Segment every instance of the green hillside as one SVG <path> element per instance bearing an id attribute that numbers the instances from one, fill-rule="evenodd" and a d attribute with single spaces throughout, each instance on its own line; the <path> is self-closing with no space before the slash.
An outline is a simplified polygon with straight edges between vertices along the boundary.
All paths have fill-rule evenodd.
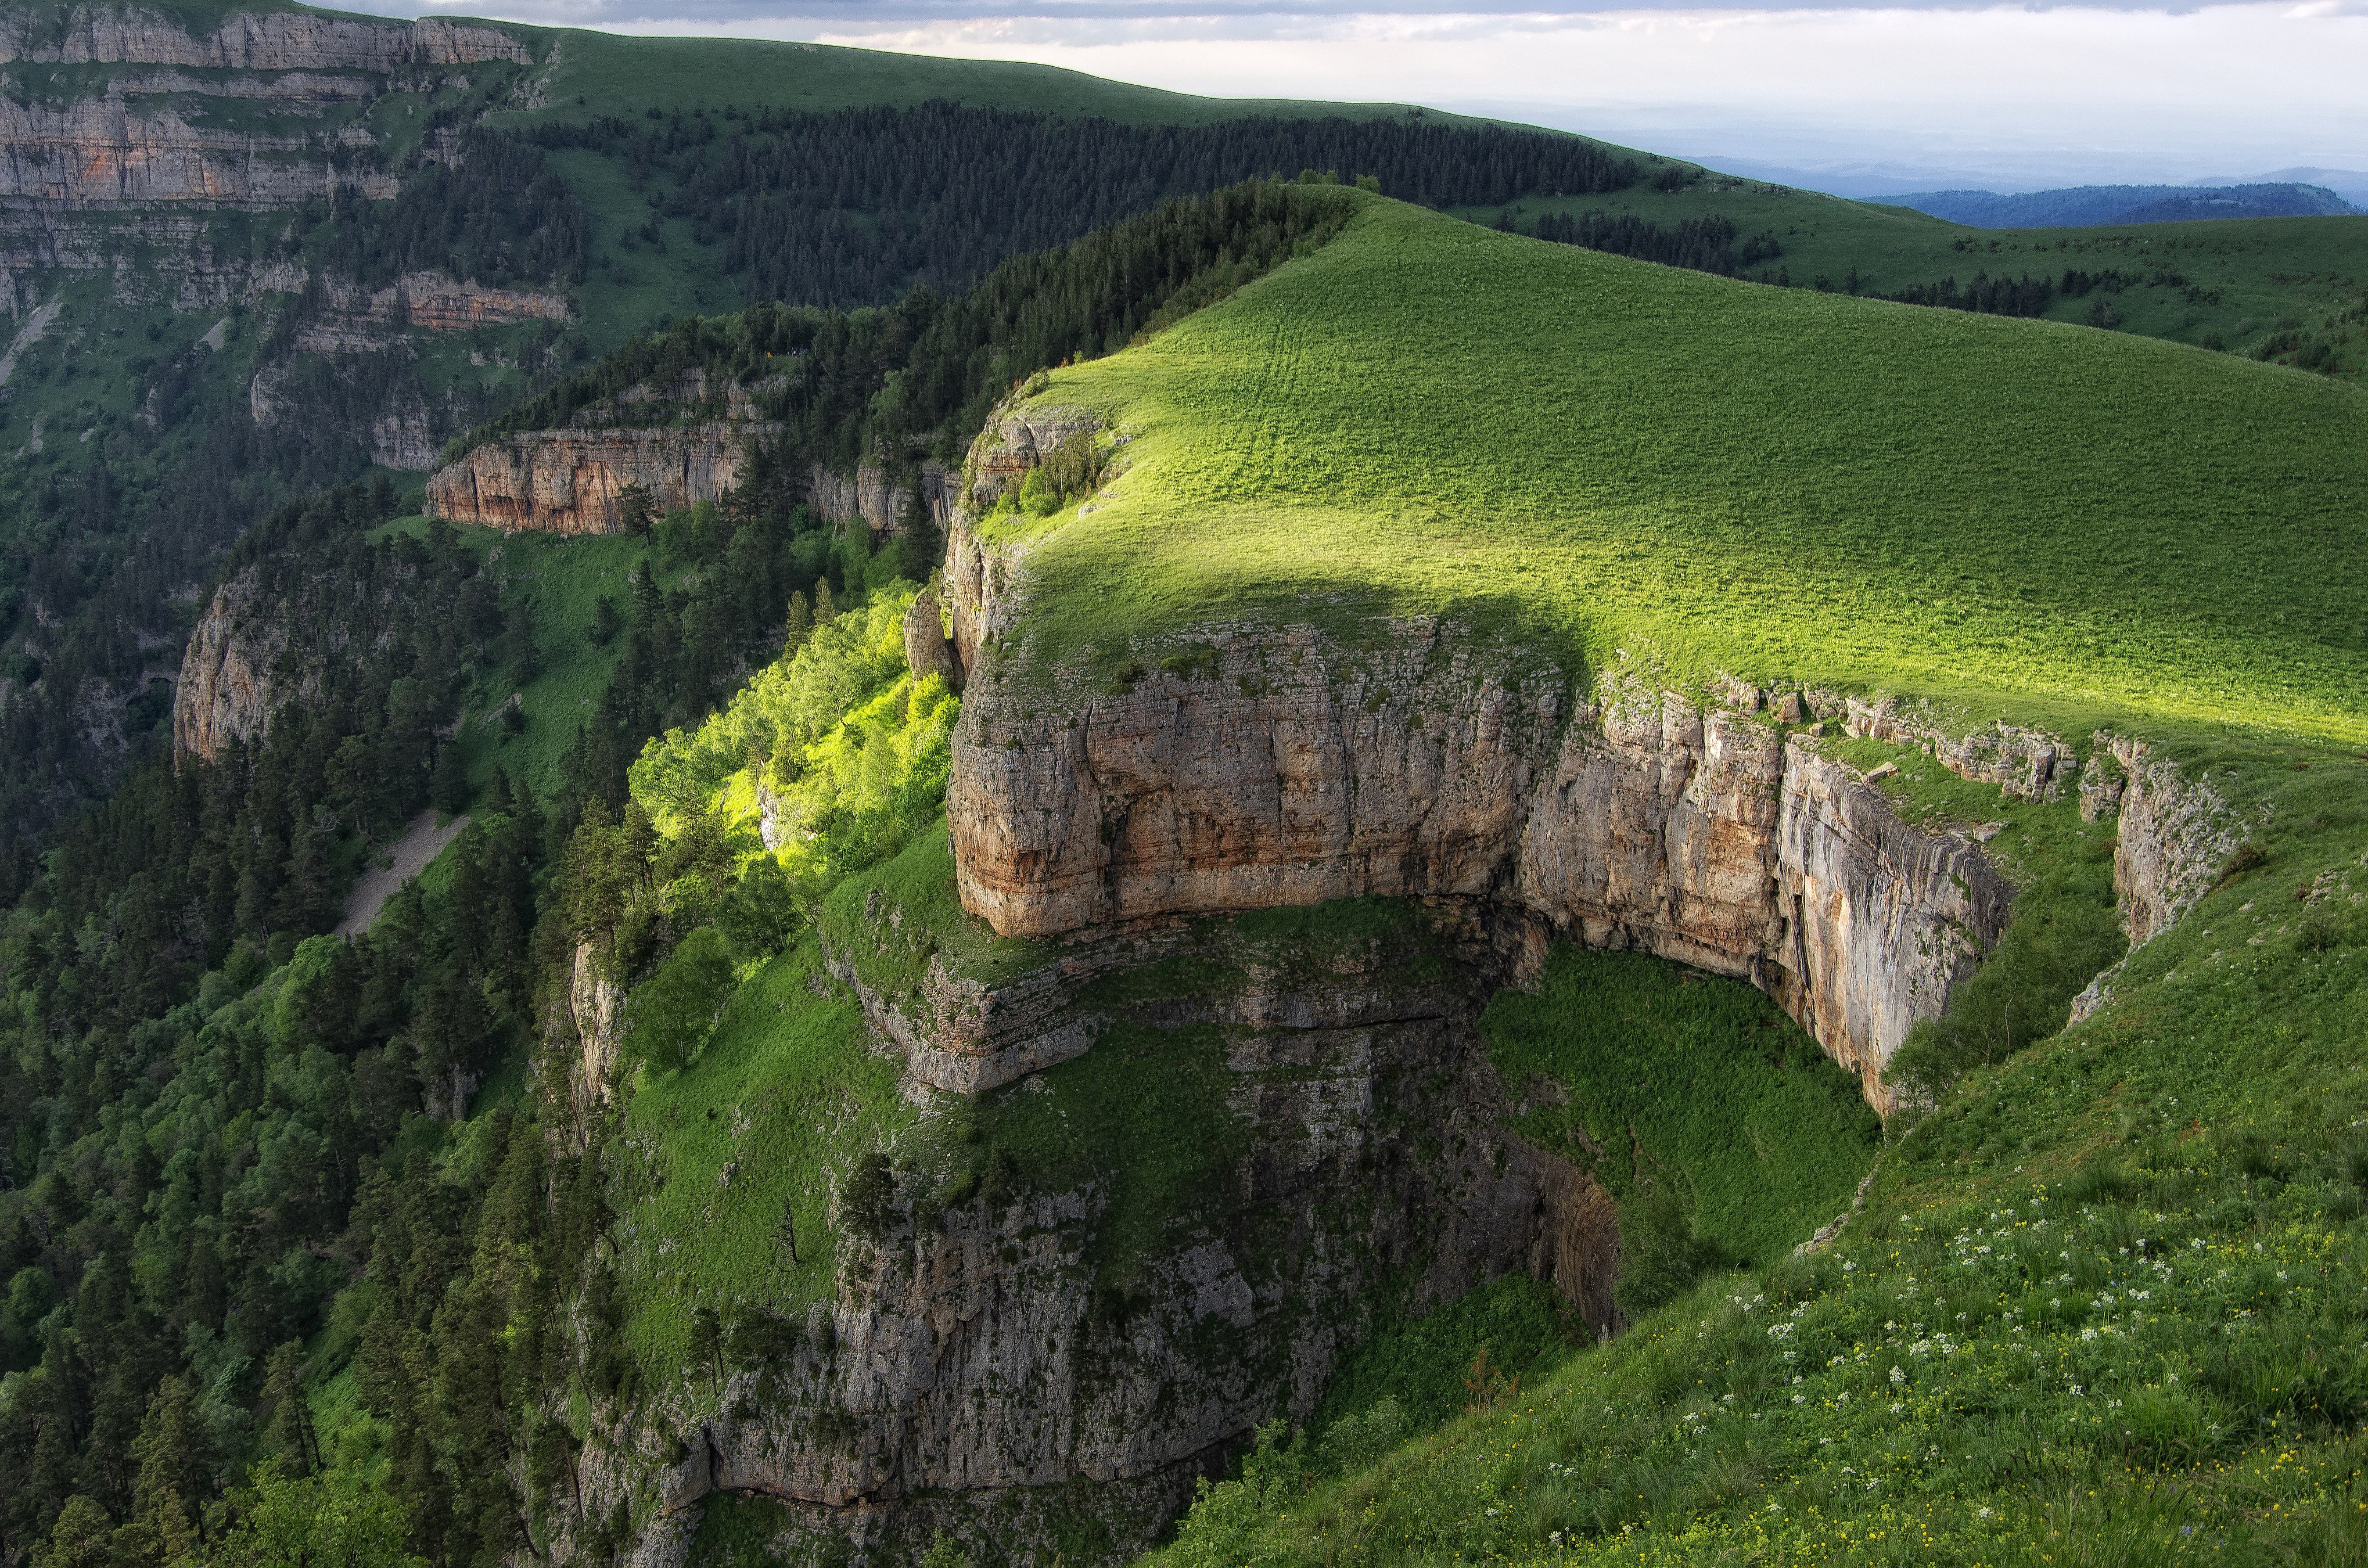
<path id="1" fill-rule="evenodd" d="M 2368 517 L 2368 398 L 2358 387 L 2124 335 L 1766 288 L 1507 236 L 1393 203 L 1366 199 L 1341 238 L 1139 349 L 1054 372 L 1042 401 L 1101 409 L 1132 437 L 1126 473 L 1088 517 L 1006 518 L 996 528 L 1045 536 L 1030 561 L 1038 585 L 1024 629 L 1031 668 L 1111 668 L 1223 605 L 1295 607 L 1344 624 L 1419 610 L 1456 611 L 1603 659 L 1651 651 L 1676 674 L 1905 688 L 2082 733 L 2109 715 L 2248 726 L 2340 742 L 2368 738 L 2368 568 L 2352 546 Z"/>
<path id="2" fill-rule="evenodd" d="M 1952 283 L 1966 291 L 1979 280 L 2046 280 L 2056 286 L 2042 308 L 2033 313 L 2354 376 L 2368 367 L 2368 220 L 2350 217 L 2215 221 L 2085 229 L 1975 231 L 1920 212 L 1719 175 L 1655 159 L 1645 180 L 1610 196 L 1522 199 L 1503 210 L 1457 209 L 1460 215 L 1492 225 L 1503 218 L 1529 233 L 1547 215 L 1633 217 L 1671 232 L 1683 223 L 1725 220 L 1742 241 L 1765 234 L 1776 253 L 1740 268 L 1744 276 L 1804 288 L 1882 297 Z M 1651 178 L 1665 172 L 1681 184 L 1664 190 Z M 2077 274 L 2072 293 L 2061 288 L 2066 273 Z"/>
<path id="3" fill-rule="evenodd" d="M 1600 663 L 1623 654 L 1680 683 L 1720 672 L 1931 697 L 1960 712 L 2148 735 L 2227 800 L 2251 843 L 2197 911 L 2127 960 L 2100 1014 L 2066 1029 L 2059 981 L 2029 1046 L 1981 1057 L 1928 1116 L 1895 1118 L 1866 1206 L 1828 1253 L 1718 1272 L 1601 1346 L 1377 1460 L 1341 1462 L 1353 1426 L 1270 1430 L 1156 1561 L 1184 1563 L 2358 1561 L 2368 1545 L 2368 1175 L 2358 1029 L 2368 1010 L 2368 631 L 2360 547 L 2368 529 L 2368 396 L 2351 384 L 2123 334 L 1772 289 L 1577 252 L 1367 199 L 1340 237 L 1144 346 L 1052 374 L 1042 402 L 1101 410 L 1125 436 L 1128 467 L 1087 516 L 1000 519 L 1001 537 L 1031 539 L 1026 604 L 1001 659 L 1074 699 L 1213 619 L 1314 619 L 1351 639 L 1389 615 L 1428 611 Z M 1998 841 L 2024 897 L 2009 941 L 2098 926 L 2103 851 L 2068 803 L 2021 809 L 1905 750 L 1863 744 L 1851 756 L 1907 764 L 1885 786 L 1913 815 L 2011 818 L 2029 837 Z M 1539 1001 L 1499 1000 L 1499 1062 L 1542 1060 L 1509 1021 L 1566 1008 L 1579 1040 L 1612 972 L 1597 966 L 1549 980 Z M 1619 1106 L 1626 1074 L 1580 1058 L 1589 1105 Z M 2078 941 L 2116 951 L 2109 924 Z"/>

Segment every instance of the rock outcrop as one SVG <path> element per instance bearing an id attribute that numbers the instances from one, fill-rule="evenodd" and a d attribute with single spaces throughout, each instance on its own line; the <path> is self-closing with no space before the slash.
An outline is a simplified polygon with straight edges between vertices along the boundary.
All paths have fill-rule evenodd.
<path id="1" fill-rule="evenodd" d="M 943 469 L 933 461 L 919 464 L 916 486 L 894 484 L 884 469 L 875 464 L 860 464 L 851 477 L 837 473 L 819 464 L 812 465 L 808 486 L 809 503 L 816 517 L 837 527 L 860 520 L 875 536 L 904 532 L 924 517 L 941 532 L 951 525 L 952 494 Z"/>
<path id="2" fill-rule="evenodd" d="M 232 742 L 252 739 L 261 733 L 278 699 L 268 676 L 280 643 L 255 623 L 258 587 L 253 567 L 230 577 L 218 587 L 187 642 L 174 707 L 174 756 L 214 761 Z"/>
<path id="3" fill-rule="evenodd" d="M 2004 925 L 2009 889 L 1971 839 L 1910 828 L 1851 770 L 1755 718 L 1694 706 L 1630 681 L 1604 707 L 1568 710 L 1561 670 L 1510 663 L 1437 621 L 1399 621 L 1383 646 L 1344 650 L 1310 628 L 1210 627 L 1185 670 L 1140 673 L 1129 689 L 1067 704 L 973 657 L 949 802 L 963 904 L 1007 936 L 1053 937 L 1123 923 L 1365 895 L 1479 901 L 1510 906 L 1589 946 L 1633 947 L 1754 983 L 1775 997 L 1886 1107 L 1880 1072 L 1914 1021 L 1933 1015 Z"/>
<path id="4" fill-rule="evenodd" d="M 2114 865 L 2114 885 L 2122 902 L 2125 928 L 2134 948 L 2159 934 L 2209 891 L 2243 840 L 2243 823 L 2226 800 L 2201 778 L 2190 778 L 2140 740 L 2124 736 L 2100 737 L 2121 769 L 2123 779 L 2115 799 L 2120 817 Z"/>
<path id="5" fill-rule="evenodd" d="M 479 446 L 430 477 L 427 490 L 429 512 L 446 519 L 507 529 L 530 528 L 572 535 L 615 533 L 623 528 L 623 494 L 629 486 L 640 486 L 658 512 L 719 499 L 734 486 L 745 460 L 746 441 L 771 434 L 773 426 L 712 424 L 703 426 L 544 431 L 510 436 Z"/>
<path id="6" fill-rule="evenodd" d="M 571 1089 L 579 1118 L 613 1097 L 623 1040 L 623 987 L 604 969 L 596 948 L 588 940 L 576 945 L 568 993 L 569 1017 L 577 1039 L 577 1076 Z"/>
<path id="7" fill-rule="evenodd" d="M 0 198 L 31 199 L 51 207 L 116 207 L 182 202 L 245 210 L 289 207 L 347 186 L 374 199 L 393 197 L 399 185 L 394 176 L 371 169 L 340 168 L 313 135 L 275 136 L 193 123 L 170 104 L 136 108 L 119 97 L 73 100 L 62 106 L 23 105 L 0 97 Z"/>
<path id="8" fill-rule="evenodd" d="M 532 59 L 523 41 L 492 26 L 431 17 L 410 23 L 302 12 L 231 14 L 211 33 L 193 33 L 166 14 L 131 6 L 78 5 L 55 17 L 19 15 L 0 19 L 0 62 L 150 64 L 243 71 L 357 70 L 384 74 L 414 67 L 462 65 L 495 61 L 527 63 Z"/>
<path id="9" fill-rule="evenodd" d="M 1224 1090 L 1207 1135 L 1231 1150 L 1222 1176 L 1152 1237 L 1120 1245 L 1107 1233 L 1118 1196 L 1107 1179 L 944 1199 L 946 1171 L 898 1171 L 890 1199 L 867 1220 L 840 1197 L 837 1294 L 779 1325 L 771 1355 L 734 1369 L 711 1397 L 632 1428 L 604 1425 L 579 1481 L 590 1519 L 632 1498 L 647 1561 L 670 1561 L 697 1521 L 697 1502 L 719 1489 L 759 1494 L 788 1504 L 795 1530 L 860 1545 L 873 1562 L 916 1556 L 938 1530 L 1014 1557 L 1053 1535 L 1048 1511 L 1080 1505 L 1083 1480 L 1116 1556 L 1139 1551 L 1233 1438 L 1279 1408 L 1304 1419 L 1342 1357 L 1363 1338 L 1385 1286 L 1417 1312 L 1514 1269 L 1552 1278 L 1594 1330 L 1616 1326 L 1609 1293 L 1618 1233 L 1612 1206 L 1588 1177 L 1499 1131 L 1502 1096 L 1477 1031 L 1476 967 L 1419 962 L 1458 937 L 1414 922 L 1397 935 L 1324 948 L 1205 936 L 1185 982 L 1162 988 L 1130 968 L 1143 954 L 1123 937 L 1101 973 L 1127 980 L 1098 994 L 1073 966 L 1065 978 L 1082 1001 L 1140 1031 L 1159 1031 L 1161 1054 L 1222 1051 Z M 785 1561 L 804 1560 L 795 1542 L 775 1542 Z"/>
<path id="10" fill-rule="evenodd" d="M 1845 699 L 1847 733 L 1922 747 L 1959 777 L 1996 785 L 2007 797 L 2033 801 L 2058 799 L 2080 774 L 2078 760 L 2063 741 L 2046 732 L 2000 722 L 1961 733 L 1929 712 L 1906 707 L 1891 698 L 1871 701 Z"/>

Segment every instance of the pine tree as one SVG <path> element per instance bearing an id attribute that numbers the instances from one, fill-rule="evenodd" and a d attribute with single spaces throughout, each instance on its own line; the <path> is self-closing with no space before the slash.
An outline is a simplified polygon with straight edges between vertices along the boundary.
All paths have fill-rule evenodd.
<path id="1" fill-rule="evenodd" d="M 448 815 L 457 815 L 467 806 L 469 794 L 466 772 L 459 745 L 456 740 L 444 743 L 438 748 L 430 780 L 430 800 L 435 808 Z"/>
<path id="2" fill-rule="evenodd" d="M 208 1482 L 205 1435 L 197 1418 L 188 1382 L 176 1376 L 162 1380 L 132 1449 L 139 1464 L 131 1516 L 119 1534 L 120 1555 L 143 1568 L 180 1568 L 196 1561 L 199 1545 L 198 1517 Z"/>
<path id="3" fill-rule="evenodd" d="M 321 1455 L 301 1374 L 302 1348 L 301 1342 L 290 1340 L 273 1352 L 267 1374 L 265 1394 L 273 1410 L 263 1435 L 264 1446 L 276 1454 L 283 1473 L 299 1477 L 312 1474 L 321 1467 Z"/>

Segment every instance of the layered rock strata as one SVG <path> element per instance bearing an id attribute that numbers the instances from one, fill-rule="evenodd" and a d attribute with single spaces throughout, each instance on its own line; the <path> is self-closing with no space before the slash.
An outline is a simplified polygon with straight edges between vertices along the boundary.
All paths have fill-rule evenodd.
<path id="1" fill-rule="evenodd" d="M 1395 622 L 1378 646 L 1346 649 L 1309 628 L 1209 628 L 1184 673 L 1144 672 L 1129 688 L 1076 702 L 1050 701 L 1025 676 L 972 657 L 949 806 L 963 904 L 1006 936 L 1051 937 L 1121 923 L 1364 895 L 1475 900 L 1508 906 L 1590 946 L 1633 947 L 1754 983 L 1772 994 L 1886 1107 L 1880 1072 L 1914 1021 L 1933 1016 L 2004 926 L 2010 890 L 1971 838 L 1909 828 L 1874 789 L 1802 739 L 1748 716 L 1694 706 L 1630 681 L 1600 706 L 1567 708 L 1563 671 L 1507 662 L 1435 620 Z M 975 602 L 956 621 L 977 640 L 995 610 Z"/>
<path id="2" fill-rule="evenodd" d="M 1115 1557 L 1139 1551 L 1233 1438 L 1280 1408 L 1304 1419 L 1343 1356 L 1363 1338 L 1385 1281 L 1417 1312 L 1513 1269 L 1552 1278 L 1594 1330 L 1615 1326 L 1609 1291 L 1618 1233 L 1611 1202 L 1578 1171 L 1498 1131 L 1502 1096 L 1475 1028 L 1478 998 L 1466 979 L 1488 965 L 1424 963 L 1443 938 L 1415 923 L 1395 935 L 1351 944 L 1254 943 L 1204 933 L 1183 984 L 1144 978 L 1145 949 L 1123 940 L 1105 969 L 1064 973 L 1073 993 L 1125 971 L 1128 982 L 1084 998 L 1129 1029 L 1157 1031 L 1156 1051 L 1221 1054 L 1224 1103 L 1207 1134 L 1234 1151 L 1213 1187 L 1190 1193 L 1148 1242 L 1114 1242 L 1116 1192 L 1107 1178 L 944 1201 L 946 1170 L 899 1170 L 892 1200 L 868 1233 L 841 1199 L 837 1293 L 777 1328 L 773 1352 L 732 1369 L 711 1401 L 678 1410 L 673 1428 L 602 1425 L 577 1478 L 587 1518 L 631 1500 L 647 1562 L 676 1561 L 712 1492 L 759 1494 L 789 1505 L 794 1526 L 774 1550 L 792 1562 L 825 1540 L 851 1544 L 865 1561 L 907 1561 L 939 1531 L 1014 1558 L 1052 1537 L 1051 1516 L 1083 1506 L 1099 1517 Z"/>
<path id="3" fill-rule="evenodd" d="M 588 429 L 525 433 L 481 445 L 431 476 L 427 489 L 429 512 L 446 519 L 507 529 L 532 528 L 569 535 L 616 533 L 624 526 L 623 493 L 637 485 L 659 512 L 720 499 L 735 484 L 745 460 L 746 442 L 773 433 L 774 426 L 714 424 L 677 427 Z"/>
<path id="4" fill-rule="evenodd" d="M 2099 736 L 2099 749 L 2108 751 L 2121 771 L 2118 784 L 2099 792 L 2100 804 L 2120 813 L 2113 875 L 2132 946 L 2141 945 L 2168 927 L 2210 890 L 2244 839 L 2244 823 L 2223 797 L 2202 779 L 2189 777 L 2143 742 L 2129 736 Z"/>
<path id="5" fill-rule="evenodd" d="M 851 476 L 837 473 L 818 463 L 812 466 L 808 485 L 809 502 L 816 517 L 837 527 L 860 521 L 876 536 L 904 532 L 924 517 L 941 533 L 951 526 L 953 496 L 943 468 L 932 461 L 919 464 L 915 484 L 896 484 L 885 469 L 874 464 L 860 464 Z"/>
<path id="6" fill-rule="evenodd" d="M 0 62 L 21 61 L 49 63 L 129 63 L 248 71 L 310 71 L 350 69 L 386 74 L 417 66 L 452 66 L 499 61 L 526 63 L 532 58 L 522 41 L 493 27 L 429 17 L 410 23 L 298 12 L 230 14 L 211 33 L 193 33 L 170 16 L 136 7 L 88 5 L 73 6 L 58 17 L 20 15 L 0 19 Z"/>

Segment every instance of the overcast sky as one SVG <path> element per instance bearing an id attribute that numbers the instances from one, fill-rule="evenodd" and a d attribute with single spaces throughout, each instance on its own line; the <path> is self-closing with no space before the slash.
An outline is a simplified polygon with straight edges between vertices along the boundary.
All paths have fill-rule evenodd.
<path id="1" fill-rule="evenodd" d="M 1748 172 L 1816 174 L 1825 187 L 1854 192 L 1976 184 L 2005 189 L 2056 184 L 2243 177 L 2301 165 L 2368 172 L 2368 0 L 2176 7 L 1770 5 L 1744 10 L 1677 3 L 1422 5 L 1419 0 L 1304 0 L 1288 11 L 1256 0 L 469 0 L 464 4 L 359 0 L 357 7 L 398 15 L 470 14 L 637 32 L 728 34 L 1051 62 L 1133 82 L 1207 94 L 1409 101 L 1552 124 Z"/>

